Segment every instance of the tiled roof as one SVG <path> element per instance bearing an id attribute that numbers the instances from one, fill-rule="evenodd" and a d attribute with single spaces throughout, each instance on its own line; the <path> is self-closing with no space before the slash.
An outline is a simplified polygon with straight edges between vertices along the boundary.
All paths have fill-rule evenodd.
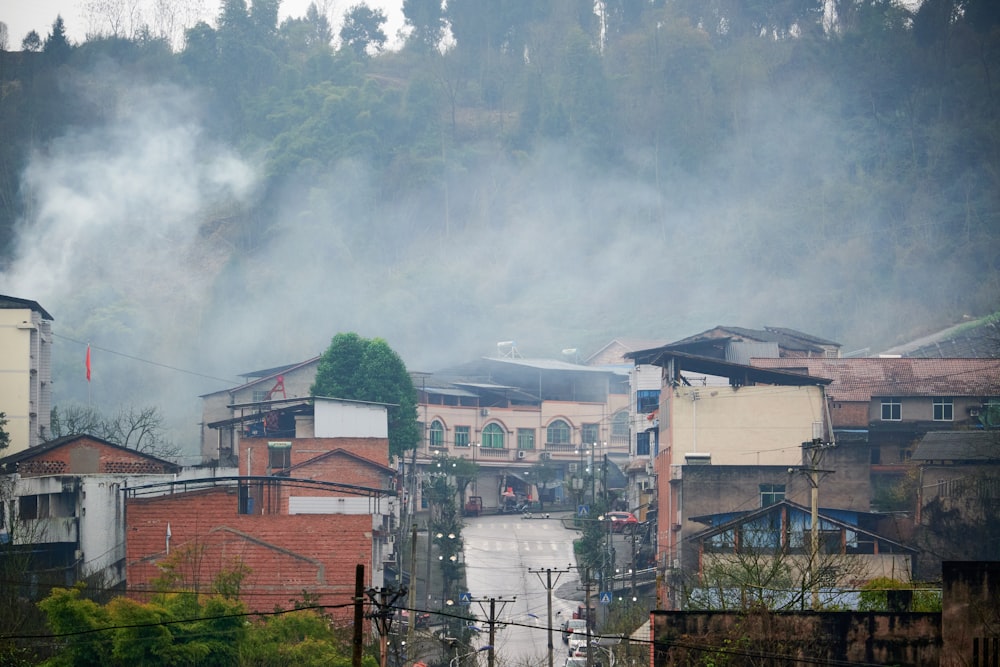
<path id="1" fill-rule="evenodd" d="M 989 431 L 967 431 L 937 431 L 926 434 L 917 445 L 912 455 L 912 460 L 939 461 L 1000 460 L 1000 433 Z"/>
<path id="2" fill-rule="evenodd" d="M 867 402 L 874 396 L 958 396 L 987 397 L 1000 396 L 1000 359 L 924 359 L 902 358 L 844 358 L 834 359 L 812 358 L 758 358 L 751 361 L 752 366 L 780 370 L 801 369 L 810 376 L 828 378 L 832 381 L 825 391 L 832 400 L 849 402 L 854 401 Z"/>

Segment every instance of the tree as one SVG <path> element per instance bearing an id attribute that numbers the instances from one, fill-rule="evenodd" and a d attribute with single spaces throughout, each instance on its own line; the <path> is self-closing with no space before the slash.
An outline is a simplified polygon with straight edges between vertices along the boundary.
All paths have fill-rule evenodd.
<path id="1" fill-rule="evenodd" d="M 45 620 L 33 601 L 33 587 L 49 584 L 45 576 L 28 578 L 24 575 L 35 567 L 35 553 L 31 547 L 41 535 L 38 522 L 17 520 L 15 511 L 17 500 L 15 492 L 16 477 L 4 474 L 0 479 L 0 625 L 4 636 L 0 638 L 0 664 L 13 666 L 20 665 L 36 664 L 31 646 L 22 640 L 10 639 L 13 635 L 35 635 L 44 633 Z M 0 412 L 0 434 L 7 420 Z"/>
<path id="2" fill-rule="evenodd" d="M 480 465 L 464 457 L 450 457 L 446 459 L 445 468 L 449 471 L 450 475 L 454 478 L 459 497 L 459 507 L 460 511 L 465 507 L 466 501 L 466 494 L 468 485 L 477 479 L 480 471 Z"/>
<path id="3" fill-rule="evenodd" d="M 391 456 L 402 456 L 405 451 L 415 448 L 420 440 L 417 419 L 417 395 L 411 379 L 401 358 L 381 338 L 365 339 L 354 333 L 342 333 L 335 336 L 319 361 L 315 380 L 311 388 L 311 395 L 389 404 L 389 451 Z"/>
<path id="4" fill-rule="evenodd" d="M 363 3 L 350 8 L 344 15 L 344 22 L 339 34 L 345 48 L 350 48 L 358 58 L 367 58 L 373 50 L 376 53 L 382 50 L 387 40 L 383 27 L 388 20 L 381 9 L 372 9 Z"/>
<path id="5" fill-rule="evenodd" d="M 23 51 L 32 52 L 36 53 L 41 51 L 43 46 L 42 40 L 38 32 L 32 29 L 22 40 L 21 47 Z"/>
<path id="6" fill-rule="evenodd" d="M 71 405 L 60 411 L 57 407 L 53 407 L 50 420 L 51 439 L 72 435 L 86 434 L 106 440 L 120 446 L 132 449 L 142 453 L 167 459 L 174 458 L 180 454 L 179 447 L 165 439 L 162 416 L 157 408 L 150 406 L 139 408 L 132 406 L 123 406 L 113 415 L 106 415 L 91 407 Z"/>
<path id="7" fill-rule="evenodd" d="M 444 13 L 441 0 L 403 0 L 402 10 L 406 23 L 412 27 L 412 31 L 407 41 L 407 45 L 412 47 L 419 51 L 430 52 L 437 48 L 440 43 L 444 33 L 445 24 Z"/>
<path id="8" fill-rule="evenodd" d="M 531 470 L 531 478 L 535 483 L 538 489 L 538 499 L 540 511 L 544 511 L 544 490 L 550 488 L 558 478 L 558 470 L 551 464 L 550 460 L 546 459 L 535 464 Z"/>
<path id="9" fill-rule="evenodd" d="M 52 26 L 52 31 L 48 38 L 46 39 L 42 50 L 54 63 L 59 64 L 65 63 L 69 58 L 72 48 L 67 38 L 65 30 L 65 25 L 61 15 L 58 15 Z"/>

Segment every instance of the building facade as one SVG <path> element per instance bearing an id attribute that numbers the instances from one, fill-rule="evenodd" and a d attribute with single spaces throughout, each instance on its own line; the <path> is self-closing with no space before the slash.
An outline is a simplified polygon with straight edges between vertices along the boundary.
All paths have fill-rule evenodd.
<path id="1" fill-rule="evenodd" d="M 5 414 L 7 422 L 4 428 L 10 437 L 10 444 L 5 453 L 12 453 L 36 446 L 50 437 L 51 383 L 52 316 L 35 301 L 0 295 L 0 375 L 0 411 Z"/>

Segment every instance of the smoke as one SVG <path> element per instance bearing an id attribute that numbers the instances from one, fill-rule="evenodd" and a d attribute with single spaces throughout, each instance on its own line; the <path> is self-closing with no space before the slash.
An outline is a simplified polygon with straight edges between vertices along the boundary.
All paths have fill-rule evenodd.
<path id="1" fill-rule="evenodd" d="M 276 214 L 256 210 L 261 166 L 207 136 L 198 99 L 175 86 L 151 86 L 100 76 L 86 82 L 86 103 L 105 110 L 106 123 L 64 136 L 33 158 L 22 182 L 37 206 L 20 229 L 16 260 L 2 276 L 5 293 L 37 301 L 55 317 L 54 403 L 85 402 L 110 412 L 122 404 L 160 407 L 179 446 L 189 453 L 199 451 L 200 395 L 233 386 L 242 372 L 298 362 L 321 353 L 339 331 L 386 339 L 413 371 L 430 371 L 496 352 L 497 341 L 516 340 L 522 356 L 558 358 L 564 348 L 578 348 L 581 359 L 616 337 L 672 341 L 717 325 L 790 327 L 844 343 L 846 350 L 877 345 L 906 324 L 926 319 L 958 284 L 946 265 L 931 278 L 895 280 L 884 269 L 884 220 L 851 189 L 865 186 L 842 177 L 846 157 L 829 104 L 788 96 L 750 94 L 740 110 L 743 140 L 718 153 L 707 180 L 673 168 L 655 188 L 628 175 L 585 167 L 591 162 L 562 144 L 540 147 L 528 156 L 484 155 L 419 190 L 398 193 L 388 205 L 385 187 L 362 161 L 345 160 L 326 171 L 288 175 Z M 93 344 L 93 382 L 87 383 L 82 369 L 86 343 Z M 636 165 L 654 161 L 651 153 L 630 156 Z M 856 210 L 845 210 L 840 199 L 860 202 Z"/>

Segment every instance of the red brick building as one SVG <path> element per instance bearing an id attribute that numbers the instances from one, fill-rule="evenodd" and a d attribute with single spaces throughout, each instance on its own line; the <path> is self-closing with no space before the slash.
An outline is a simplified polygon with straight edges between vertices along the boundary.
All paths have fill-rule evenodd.
<path id="1" fill-rule="evenodd" d="M 131 489 L 126 504 L 128 583 L 132 591 L 152 591 L 163 577 L 163 565 L 170 562 L 177 579 L 165 588 L 210 590 L 219 573 L 243 568 L 240 596 L 252 610 L 273 610 L 276 606 L 288 608 L 308 595 L 310 602 L 329 606 L 328 613 L 345 618 L 350 617 L 357 563 L 365 566 L 366 586 L 381 586 L 381 571 L 395 512 L 395 470 L 387 466 L 388 444 L 387 438 L 295 438 L 279 441 L 247 437 L 241 441 L 240 476 L 175 482 Z"/>

